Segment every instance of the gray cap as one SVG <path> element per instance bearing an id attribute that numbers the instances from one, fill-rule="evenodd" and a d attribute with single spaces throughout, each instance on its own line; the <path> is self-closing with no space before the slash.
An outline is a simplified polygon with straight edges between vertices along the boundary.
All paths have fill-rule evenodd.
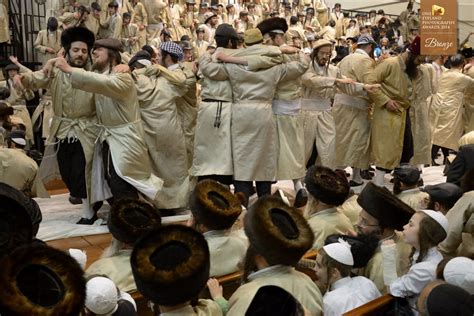
<path id="1" fill-rule="evenodd" d="M 452 183 L 440 183 L 435 185 L 429 185 L 425 186 L 424 191 L 430 195 L 430 199 L 433 201 L 450 204 L 454 204 L 463 194 L 462 189 L 458 186 Z"/>
<path id="2" fill-rule="evenodd" d="M 376 43 L 371 35 L 363 34 L 358 38 L 357 45 L 365 45 L 369 44 L 376 45 Z"/>

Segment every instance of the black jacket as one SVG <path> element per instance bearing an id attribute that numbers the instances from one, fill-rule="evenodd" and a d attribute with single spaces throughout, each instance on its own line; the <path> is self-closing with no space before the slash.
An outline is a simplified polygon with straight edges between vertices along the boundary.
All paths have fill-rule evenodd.
<path id="1" fill-rule="evenodd" d="M 474 168 L 474 144 L 465 145 L 460 147 L 456 157 L 452 163 L 447 173 L 447 178 L 446 182 L 453 183 L 460 186 L 461 179 L 464 174 L 468 171 Z"/>

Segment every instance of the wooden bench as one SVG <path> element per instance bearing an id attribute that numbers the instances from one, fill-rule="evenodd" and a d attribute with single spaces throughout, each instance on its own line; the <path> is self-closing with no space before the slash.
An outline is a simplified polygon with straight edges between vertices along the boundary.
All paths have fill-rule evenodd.
<path id="1" fill-rule="evenodd" d="M 393 308 L 393 304 L 396 299 L 392 296 L 387 294 L 354 309 L 343 314 L 343 316 L 382 316 L 387 314 L 387 312 Z"/>

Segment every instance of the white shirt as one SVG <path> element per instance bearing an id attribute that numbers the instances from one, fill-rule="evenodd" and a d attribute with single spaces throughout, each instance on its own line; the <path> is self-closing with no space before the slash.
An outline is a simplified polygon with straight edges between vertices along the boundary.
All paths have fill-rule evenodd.
<path id="1" fill-rule="evenodd" d="M 365 304 L 381 296 L 381 294 L 373 282 L 367 278 L 360 276 L 355 277 L 346 277 L 334 282 L 331 286 L 331 290 L 326 293 L 323 298 L 324 308 L 324 316 L 339 316 L 355 308 Z"/>
<path id="2" fill-rule="evenodd" d="M 405 275 L 400 277 L 390 284 L 390 293 L 396 297 L 406 297 L 408 300 L 411 306 L 415 306 L 419 295 L 425 286 L 432 281 L 436 279 L 436 269 L 438 264 L 443 258 L 441 254 L 435 247 L 429 249 L 427 253 L 421 262 L 413 264 Z M 418 250 L 413 256 L 413 262 L 416 262 L 419 255 Z"/>

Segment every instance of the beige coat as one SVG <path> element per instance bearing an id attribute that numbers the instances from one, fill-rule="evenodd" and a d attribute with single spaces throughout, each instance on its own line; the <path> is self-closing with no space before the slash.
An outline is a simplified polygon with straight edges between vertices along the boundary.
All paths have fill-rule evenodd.
<path id="1" fill-rule="evenodd" d="M 162 191 L 155 201 L 156 206 L 160 208 L 177 208 L 186 206 L 188 202 L 189 189 L 189 179 L 187 165 L 187 157 L 184 134 L 181 121 L 177 112 L 177 101 L 186 91 L 184 85 L 185 75 L 177 64 L 172 71 L 160 66 L 153 67 L 159 72 L 149 78 L 142 75 L 136 76 L 136 83 L 140 108 L 140 113 L 145 133 L 145 140 L 152 165 L 153 173 L 161 178 L 164 182 Z M 168 80 L 173 76 L 173 80 Z"/>
<path id="2" fill-rule="evenodd" d="M 23 150 L 17 149 L 4 148 L 0 147 L 0 182 L 5 183 L 28 195 L 34 194 L 34 189 L 33 184 L 36 178 L 38 167 L 35 161 L 26 155 Z"/>
<path id="3" fill-rule="evenodd" d="M 219 305 L 215 301 L 208 299 L 199 299 L 196 306 L 187 305 L 178 309 L 163 313 L 159 315 L 166 316 L 177 316 L 175 315 L 184 316 L 222 316 L 224 315 Z"/>
<path id="4" fill-rule="evenodd" d="M 57 53 L 61 47 L 61 32 L 62 31 L 58 30 L 52 33 L 47 30 L 40 30 L 34 44 L 35 48 L 38 52 L 39 61 L 44 65 L 48 60 L 56 57 Z M 52 53 L 46 51 L 47 48 L 51 48 L 55 51 Z"/>
<path id="5" fill-rule="evenodd" d="M 336 166 L 349 166 L 362 169 L 368 168 L 370 159 L 370 138 L 371 124 L 369 115 L 370 99 L 366 97 L 355 97 L 342 93 L 338 93 L 335 98 L 333 112 L 336 130 Z M 339 63 L 339 68 L 342 76 L 353 79 L 358 82 L 367 83 L 369 74 L 372 72 L 375 66 L 375 62 L 365 51 L 357 50 L 354 53 L 347 56 Z"/>
<path id="6" fill-rule="evenodd" d="M 122 25 L 120 39 L 123 45 L 124 52 L 126 52 L 133 56 L 141 48 L 138 41 L 139 37 L 139 32 L 138 27 L 136 24 L 130 23 L 127 25 Z"/>
<path id="7" fill-rule="evenodd" d="M 102 38 L 110 38 L 121 39 L 122 29 L 123 24 L 122 19 L 122 18 L 118 13 L 116 14 L 111 16 L 110 15 L 108 19 L 103 25 L 105 28 L 104 32 L 101 35 Z"/>
<path id="8" fill-rule="evenodd" d="M 300 112 L 301 80 L 299 79 L 280 82 L 277 86 L 272 106 L 275 119 L 277 125 L 278 145 L 277 170 L 277 180 L 285 180 L 298 179 L 304 177 L 306 166 L 304 147 L 304 138 L 303 121 Z M 296 61 L 301 57 L 296 54 L 288 55 L 283 55 L 285 62 Z"/>
<path id="9" fill-rule="evenodd" d="M 442 73 L 440 80 L 437 93 L 433 97 L 429 114 L 432 131 L 432 144 L 448 148 L 454 150 L 458 150 L 458 142 L 463 133 L 464 126 L 463 121 L 463 102 L 466 91 L 474 89 L 474 79 L 461 73 L 460 70 L 452 69 Z"/>
<path id="10" fill-rule="evenodd" d="M 431 141 L 429 121 L 429 105 L 428 101 L 433 93 L 432 82 L 433 72 L 432 67 L 425 65 L 421 65 L 418 67 L 419 71 L 419 75 L 413 82 L 413 93 L 411 99 L 411 106 L 409 112 L 411 123 L 411 127 L 413 139 L 414 155 L 411 162 L 413 165 L 424 164 L 430 164 L 431 160 Z"/>
<path id="11" fill-rule="evenodd" d="M 308 218 L 308 222 L 313 231 L 315 238 L 313 248 L 317 250 L 321 248 L 325 245 L 325 241 L 328 236 L 334 234 L 345 234 L 349 231 L 351 231 L 354 229 L 352 224 L 348 217 L 339 211 L 334 207 L 311 214 Z"/>
<path id="12" fill-rule="evenodd" d="M 163 181 L 153 174 L 144 138 L 144 133 L 140 116 L 136 89 L 131 75 L 124 73 L 106 73 L 102 74 L 85 71 L 81 69 L 74 69 L 71 75 L 71 81 L 74 88 L 94 93 L 97 115 L 100 126 L 100 143 L 107 141 L 115 170 L 119 176 L 151 200 L 155 200 L 163 185 Z"/>
<path id="13" fill-rule="evenodd" d="M 429 194 L 425 192 L 423 192 L 418 188 L 414 188 L 416 189 L 411 189 L 403 191 L 397 195 L 395 196 L 398 198 L 406 204 L 413 208 L 413 209 L 419 211 L 417 210 L 425 209 L 427 205 L 426 206 L 428 197 L 429 199 Z"/>
<path id="14" fill-rule="evenodd" d="M 234 167 L 234 179 L 241 181 L 270 181 L 276 178 L 277 154 L 277 132 L 272 110 L 272 101 L 278 82 L 286 80 L 293 80 L 299 77 L 306 69 L 307 65 L 302 61 L 281 64 L 267 69 L 252 71 L 243 66 L 234 64 L 224 64 L 231 83 L 234 103 L 232 107 L 232 147 Z"/>
<path id="15" fill-rule="evenodd" d="M 384 283 L 383 270 L 383 257 L 382 252 L 380 246 L 379 246 L 372 257 L 367 264 L 364 271 L 364 276 L 368 278 L 374 282 L 378 289 L 382 294 L 387 294 L 387 290 Z M 396 262 L 397 274 L 399 277 L 405 274 L 409 270 L 410 266 L 410 256 L 412 247 L 404 241 L 401 233 L 395 233 L 394 240 L 396 245 L 397 257 L 398 261 Z M 380 240 L 380 245 L 382 242 Z"/>
<path id="16" fill-rule="evenodd" d="M 50 145 L 50 151 L 54 152 L 54 145 L 58 139 L 60 140 L 65 139 L 70 136 L 74 136 L 78 138 L 82 146 L 86 162 L 86 184 L 89 200 L 91 203 L 91 193 L 93 192 L 91 179 L 92 175 L 92 159 L 94 151 L 94 146 L 98 133 L 96 125 L 97 121 L 93 94 L 73 88 L 70 77 L 61 71 L 55 70 L 53 78 L 49 78 L 41 71 L 23 74 L 23 85 L 36 90 L 41 88 L 50 90 L 52 97 L 53 115 L 46 145 Z M 44 155 L 40 168 L 39 175 L 43 184 L 60 177 L 57 165 L 56 156 Z M 43 192 L 48 197 L 47 193 Z"/>
<path id="17" fill-rule="evenodd" d="M 409 98 L 411 94 L 411 82 L 405 72 L 405 63 L 400 55 L 396 57 L 391 57 L 378 64 L 368 78 L 368 82 L 372 84 L 378 83 L 382 86 L 377 92 L 369 94 L 374 103 L 373 116 L 371 137 L 372 153 L 374 162 L 377 167 L 388 169 L 392 169 L 399 165 L 403 147 L 403 141 L 407 109 L 410 105 Z M 402 112 L 398 113 L 390 112 L 385 107 L 385 103 L 392 99 L 397 102 L 401 108 Z"/>
<path id="18" fill-rule="evenodd" d="M 338 39 L 342 36 L 345 35 L 344 18 L 344 14 L 341 12 L 335 12 L 335 11 L 331 13 L 331 19 L 335 21 L 336 22 L 335 29 L 336 31 L 335 38 Z"/>
<path id="19" fill-rule="evenodd" d="M 312 63 L 302 78 L 303 85 L 301 103 L 302 109 L 305 147 L 305 162 L 309 160 L 314 145 L 315 145 L 322 165 L 331 168 L 336 168 L 336 151 L 335 144 L 336 132 L 331 103 L 339 87 L 344 93 L 356 96 L 359 95 L 365 95 L 362 84 L 348 85 L 340 84 L 336 84 L 336 79 L 341 78 L 340 69 L 330 64 L 328 68 L 319 66 L 317 63 Z"/>
<path id="20" fill-rule="evenodd" d="M 232 92 L 232 87 L 228 78 L 227 73 L 223 71 L 222 64 L 212 62 L 212 57 L 207 52 L 199 59 L 199 66 L 201 77 L 201 102 L 198 109 L 195 138 L 193 162 L 191 173 L 194 176 L 213 175 L 233 175 L 233 169 L 231 132 Z M 267 59 L 259 55 L 272 50 L 275 56 L 280 56 L 282 52 L 277 48 L 269 46 L 256 45 L 245 49 L 233 50 L 225 50 L 226 54 L 239 57 L 247 56 L 251 56 L 252 63 L 254 68 L 267 68 L 273 66 L 266 63 Z M 216 117 L 219 109 L 220 117 Z"/>
<path id="21" fill-rule="evenodd" d="M 244 259 L 248 246 L 248 242 L 246 242 L 238 236 L 222 230 L 223 231 L 209 231 L 203 234 L 209 246 L 210 258 L 210 277 L 221 276 L 235 272 L 239 270 L 239 263 Z"/>
<path id="22" fill-rule="evenodd" d="M 466 91 L 464 101 L 465 112 L 464 113 L 465 133 L 470 133 L 468 132 L 474 131 L 474 89 L 470 89 Z M 472 67 L 467 71 L 467 75 L 471 77 L 472 78 L 474 78 L 474 67 Z"/>
<path id="23" fill-rule="evenodd" d="M 337 207 L 337 210 L 343 214 L 348 217 L 354 227 L 359 221 L 359 216 L 360 212 L 362 209 L 360 205 L 357 202 L 358 195 L 355 194 L 350 197 L 341 205 Z"/>
<path id="24" fill-rule="evenodd" d="M 86 271 L 86 275 L 88 276 L 96 274 L 106 275 L 107 277 L 111 279 L 120 290 L 127 292 L 133 291 L 137 289 L 133 276 L 131 269 L 130 260 L 131 250 L 120 250 L 119 253 L 114 256 L 106 258 L 102 258 L 96 261 L 89 266 Z"/>
<path id="25" fill-rule="evenodd" d="M 323 305 L 321 292 L 314 282 L 306 275 L 297 271 L 292 267 L 281 265 L 276 265 L 264 269 L 250 275 L 249 282 L 239 287 L 234 293 L 229 300 L 229 307 L 228 316 L 240 316 L 244 315 L 253 299 L 258 289 L 264 286 L 271 285 L 280 287 L 292 294 L 294 298 L 298 300 L 304 308 L 308 310 L 312 316 L 318 316 L 322 315 Z"/>
<path id="26" fill-rule="evenodd" d="M 439 249 L 444 255 L 453 256 L 463 256 L 473 258 L 474 256 L 474 191 L 470 191 L 465 193 L 449 211 L 446 215 L 449 224 L 448 237 L 439 245 Z"/>
<path id="27" fill-rule="evenodd" d="M 0 43 L 8 42 L 10 41 L 9 28 L 9 18 L 7 9 L 4 4 L 0 4 Z"/>
<path id="28" fill-rule="evenodd" d="M 137 2 L 133 8 L 132 17 L 131 22 L 137 25 L 139 29 L 138 30 L 138 44 L 139 48 L 143 47 L 146 43 L 146 28 L 148 24 L 148 15 L 146 10 L 143 4 L 142 3 L 137 1 Z M 143 27 L 142 31 L 139 27 Z"/>

